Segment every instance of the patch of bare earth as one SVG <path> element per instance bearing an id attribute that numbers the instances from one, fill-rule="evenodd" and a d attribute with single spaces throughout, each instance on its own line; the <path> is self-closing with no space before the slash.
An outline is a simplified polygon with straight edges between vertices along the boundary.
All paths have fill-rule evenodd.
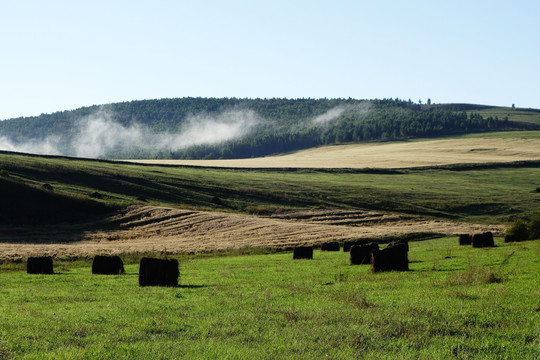
<path id="1" fill-rule="evenodd" d="M 58 256 L 90 256 L 96 254 L 134 253 L 151 251 L 173 253 L 192 253 L 254 247 L 286 248 L 302 244 L 316 245 L 328 241 L 338 241 L 399 235 L 421 232 L 431 232 L 448 234 L 471 233 L 489 231 L 500 235 L 505 229 L 498 225 L 491 226 L 449 222 L 436 220 L 422 220 L 395 215 L 355 210 L 316 210 L 289 212 L 267 217 L 204 211 L 193 211 L 151 206 L 132 206 L 99 222 L 75 225 L 69 224 L 38 228 L 6 227 L 0 228 L 0 259 L 19 259 L 38 254 L 46 254 Z"/>

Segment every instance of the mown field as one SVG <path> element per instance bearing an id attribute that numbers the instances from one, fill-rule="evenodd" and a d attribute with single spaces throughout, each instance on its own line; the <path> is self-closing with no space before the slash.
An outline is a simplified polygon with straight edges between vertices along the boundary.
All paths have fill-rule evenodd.
<path id="1" fill-rule="evenodd" d="M 24 272 L 24 264 L 2 264 L 0 277 L 0 359 L 123 359 L 144 358 L 161 359 L 184 358 L 253 359 L 420 359 L 535 359 L 540 357 L 540 280 L 538 276 L 540 240 L 505 245 L 499 237 L 495 248 L 479 249 L 457 246 L 457 237 L 410 243 L 410 271 L 372 274 L 368 265 L 350 266 L 347 252 L 331 253 L 315 250 L 314 260 L 292 260 L 291 252 L 273 253 L 229 254 L 225 256 L 176 256 L 180 261 L 180 286 L 176 288 L 139 287 L 137 283 L 137 257 L 125 256 L 127 274 L 115 276 L 91 275 L 89 260 L 56 260 L 56 275 L 29 275 Z"/>
<path id="2" fill-rule="evenodd" d="M 288 154 L 256 158 L 223 160 L 129 160 L 136 163 L 201 166 L 244 168 L 319 168 L 333 169 L 340 168 L 348 169 L 383 168 L 407 168 L 461 164 L 498 163 L 505 163 L 515 161 L 540 160 L 540 131 L 514 131 L 512 132 L 499 132 L 479 133 L 433 139 L 415 139 L 404 141 L 382 142 L 373 142 L 325 146 L 302 150 Z"/>

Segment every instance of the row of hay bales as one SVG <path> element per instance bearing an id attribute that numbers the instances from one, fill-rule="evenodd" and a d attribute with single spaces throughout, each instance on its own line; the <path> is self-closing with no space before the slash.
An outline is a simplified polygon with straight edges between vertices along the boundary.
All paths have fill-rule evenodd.
<path id="1" fill-rule="evenodd" d="M 144 257 L 140 259 L 139 270 L 139 286 L 178 286 L 179 268 L 178 260 L 172 259 L 160 259 Z M 125 274 L 123 262 L 119 256 L 104 256 L 98 255 L 94 257 L 92 265 L 92 274 L 113 275 Z M 27 274 L 54 274 L 53 263 L 53 259 L 50 255 L 40 257 L 29 257 L 27 261 Z"/>
<path id="2" fill-rule="evenodd" d="M 351 265 L 371 264 L 372 272 L 395 271 L 408 271 L 408 250 L 409 252 L 408 242 L 404 240 L 399 240 L 394 242 L 389 243 L 385 249 L 379 249 L 378 243 L 374 242 L 366 242 L 362 241 L 350 242 L 345 242 L 343 248 L 344 252 L 350 251 L 350 261 Z M 313 259 L 313 246 L 300 246 L 293 249 L 293 260 L 304 259 Z M 321 251 L 339 251 L 340 247 L 338 242 L 331 242 L 322 244 Z"/>
<path id="3" fill-rule="evenodd" d="M 486 232 L 482 233 L 478 233 L 473 235 L 467 234 L 459 234 L 459 245 L 471 245 L 476 248 L 491 247 L 495 247 L 493 234 L 490 232 Z"/>
<path id="4" fill-rule="evenodd" d="M 482 234 L 476 234 L 472 236 L 467 234 L 460 234 L 459 245 L 473 245 L 473 247 L 494 247 L 494 243 L 493 236 L 491 232 L 487 232 Z M 525 238 L 510 234 L 505 236 L 504 243 L 519 242 L 528 240 Z M 477 241 L 475 246 L 475 236 Z"/>

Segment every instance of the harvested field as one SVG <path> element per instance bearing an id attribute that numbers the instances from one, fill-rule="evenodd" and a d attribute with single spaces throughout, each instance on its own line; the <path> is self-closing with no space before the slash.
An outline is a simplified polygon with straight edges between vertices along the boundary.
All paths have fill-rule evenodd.
<path id="1" fill-rule="evenodd" d="M 540 138 L 519 138 L 519 132 L 516 137 L 504 138 L 483 138 L 467 137 L 435 140 L 339 145 L 320 147 L 296 152 L 291 154 L 248 159 L 214 160 L 128 160 L 139 163 L 242 168 L 402 168 L 472 163 L 499 163 L 532 160 L 540 160 Z"/>
<path id="2" fill-rule="evenodd" d="M 432 232 L 453 235 L 464 233 L 477 233 L 490 231 L 496 234 L 502 234 L 505 227 L 498 225 L 490 226 L 411 218 L 406 218 L 396 215 L 356 210 L 320 210 L 287 212 L 271 217 L 265 217 L 206 211 L 193 211 L 141 205 L 133 205 L 110 217 L 94 223 L 74 225 L 67 224 L 50 227 L 28 228 L 0 227 L 0 260 L 16 260 L 35 254 L 62 256 L 91 256 L 95 254 L 108 254 L 148 252 L 193 253 L 253 247 L 289 248 L 301 245 L 317 245 L 327 242 L 400 235 L 421 232 Z"/>

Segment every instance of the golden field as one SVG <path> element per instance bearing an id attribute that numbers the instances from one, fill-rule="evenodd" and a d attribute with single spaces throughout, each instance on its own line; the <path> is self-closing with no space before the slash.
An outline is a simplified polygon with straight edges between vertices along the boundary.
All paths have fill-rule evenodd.
<path id="1" fill-rule="evenodd" d="M 129 160 L 137 163 L 241 168 L 399 168 L 404 168 L 459 164 L 486 163 L 500 163 L 517 161 L 540 160 L 540 139 L 534 138 L 471 138 L 458 138 L 415 141 L 392 142 L 386 143 L 382 142 L 359 144 L 336 145 L 314 148 L 283 155 L 244 159 L 210 160 Z"/>

